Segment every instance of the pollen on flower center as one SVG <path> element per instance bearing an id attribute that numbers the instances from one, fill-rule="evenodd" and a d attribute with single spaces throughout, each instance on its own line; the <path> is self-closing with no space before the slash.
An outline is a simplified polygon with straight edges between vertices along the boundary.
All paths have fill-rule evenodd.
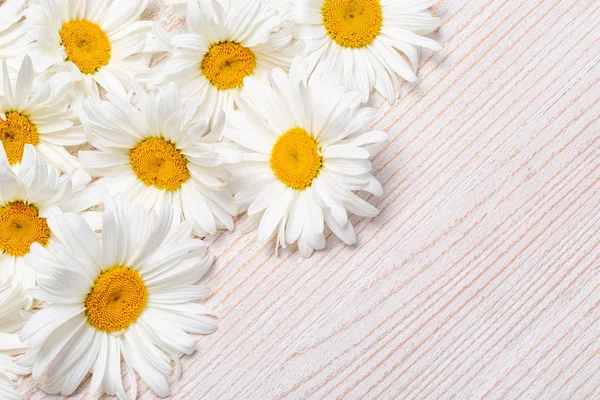
<path id="1" fill-rule="evenodd" d="M 323 23 L 330 37 L 340 46 L 352 48 L 360 48 L 371 44 L 380 33 L 383 19 L 382 14 L 382 8 L 379 0 L 325 0 L 322 9 Z"/>
<path id="2" fill-rule="evenodd" d="M 139 179 L 147 185 L 168 191 L 174 191 L 179 189 L 190 177 L 190 173 L 188 168 L 186 159 L 171 141 L 160 138 L 152 137 L 143 140 L 130 151 L 130 162 L 133 170 Z"/>
<path id="3" fill-rule="evenodd" d="M 128 327 L 137 320 L 146 307 L 148 292 L 141 275 L 136 271 L 128 267 L 117 265 L 101 272 L 95 281 L 85 300 L 86 315 L 89 323 L 97 329 L 109 332 L 118 332 Z"/>
<path id="4" fill-rule="evenodd" d="M 39 143 L 39 138 L 36 126 L 30 122 L 28 118 L 19 112 L 11 111 L 4 114 L 7 120 L 0 119 L 0 137 L 6 153 L 8 161 L 11 165 L 20 163 L 24 152 L 24 148 L 26 144 L 31 144 L 35 146 Z"/>
<path id="5" fill-rule="evenodd" d="M 39 212 L 37 208 L 24 202 L 17 201 L 9 203 L 0 208 L 0 252 L 4 252 L 10 255 L 19 257 L 28 254 L 30 250 L 30 246 L 35 242 L 46 245 L 49 239 L 51 232 L 48 226 L 45 218 L 39 217 Z"/>
<path id="6" fill-rule="evenodd" d="M 111 45 L 107 35 L 96 23 L 86 20 L 73 20 L 63 24 L 59 32 L 68 60 L 74 63 L 82 73 L 88 74 L 92 74 L 96 72 L 102 67 L 108 64 L 111 56 Z"/>
<path id="7" fill-rule="evenodd" d="M 227 41 L 212 45 L 207 53 L 204 57 L 201 63 L 201 72 L 211 84 L 221 90 L 225 90 L 237 88 L 242 86 L 244 78 L 252 74 L 256 66 L 256 56 L 251 50 L 237 43 Z"/>
<path id="8" fill-rule="evenodd" d="M 293 128 L 281 135 L 276 142 L 272 150 L 270 160 L 270 166 L 277 178 L 287 186 L 297 190 L 304 190 L 310 186 L 312 182 L 318 175 L 323 166 L 323 158 L 319 153 L 319 147 L 315 139 L 311 136 L 302 128 Z"/>

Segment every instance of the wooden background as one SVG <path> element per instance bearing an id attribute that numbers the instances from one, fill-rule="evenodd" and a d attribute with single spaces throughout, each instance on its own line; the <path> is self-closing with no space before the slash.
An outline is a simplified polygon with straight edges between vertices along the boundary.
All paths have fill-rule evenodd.
<path id="1" fill-rule="evenodd" d="M 385 196 L 371 201 L 382 211 L 374 220 L 355 220 L 360 244 L 346 248 L 330 236 L 327 250 L 305 260 L 290 250 L 274 256 L 271 244 L 259 245 L 254 234 L 228 233 L 209 239 L 211 251 L 219 257 L 209 281 L 215 292 L 209 303 L 221 313 L 220 328 L 214 335 L 201 338 L 196 356 L 183 358 L 183 378 L 172 386 L 174 399 L 413 399 L 555 399 L 600 398 L 600 103 L 600 0 L 443 0 L 434 9 L 444 22 L 436 36 L 445 49 L 434 55 L 424 54 L 417 86 L 406 85 L 404 98 L 392 108 L 377 96 L 371 102 L 382 110 L 376 128 L 388 131 L 392 143 L 374 159 L 375 176 L 384 184 Z M 19 388 L 26 398 L 46 398 L 26 379 Z M 166 22 L 160 0 L 153 2 L 150 15 Z M 86 392 L 87 383 L 73 398 L 94 399 L 100 397 Z M 142 384 L 140 399 L 156 398 Z M 181 30 L 181 21 L 169 21 L 170 29 Z"/>

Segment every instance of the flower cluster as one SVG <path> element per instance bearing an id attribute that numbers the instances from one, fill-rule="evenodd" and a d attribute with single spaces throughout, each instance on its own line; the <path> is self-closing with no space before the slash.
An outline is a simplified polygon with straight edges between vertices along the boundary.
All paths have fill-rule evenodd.
<path id="1" fill-rule="evenodd" d="M 273 241 L 273 250 L 295 245 L 303 258 L 325 248 L 327 231 L 349 246 L 358 241 L 349 214 L 370 219 L 379 213 L 359 192 L 380 196 L 384 189 L 373 175 L 371 160 L 387 143 L 387 133 L 372 129 L 378 110 L 365 105 L 374 89 L 392 104 L 400 96 L 401 81 L 415 82 L 421 47 L 437 49 L 439 45 L 428 36 L 440 22 L 428 9 L 436 0 L 165 0 L 168 17 L 186 19 L 181 33 L 173 34 L 144 17 L 149 0 L 0 0 L 0 305 L 0 399 L 20 399 L 13 385 L 20 375 L 30 374 L 41 391 L 68 396 L 90 377 L 89 389 L 127 399 L 122 375 L 128 373 L 134 398 L 138 376 L 158 397 L 170 396 L 168 381 L 174 370 L 181 370 L 180 356 L 195 352 L 194 334 L 211 334 L 217 329 L 215 312 L 202 303 L 211 295 L 203 280 L 214 261 L 202 239 L 221 230 L 234 230 L 239 214 L 244 232 L 255 231 L 261 242 Z"/>

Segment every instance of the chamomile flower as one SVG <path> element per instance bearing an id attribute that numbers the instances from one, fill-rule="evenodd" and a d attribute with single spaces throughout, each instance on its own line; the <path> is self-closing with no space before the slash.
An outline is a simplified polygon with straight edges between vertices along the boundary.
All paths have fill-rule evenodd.
<path id="1" fill-rule="evenodd" d="M 33 243 L 38 243 L 43 246 L 50 246 L 56 239 L 47 222 L 47 217 L 53 214 L 67 212 L 83 213 L 92 222 L 98 216 L 93 212 L 83 212 L 96 204 L 102 199 L 102 189 L 95 187 L 91 188 L 85 187 L 91 180 L 90 176 L 81 170 L 75 170 L 68 174 L 60 176 L 60 172 L 55 168 L 48 165 L 31 144 L 26 144 L 21 164 L 11 167 L 3 146 L 0 142 L 0 282 L 10 282 L 27 290 L 35 284 L 36 272 L 25 264 L 23 257 L 28 254 Z"/>
<path id="2" fill-rule="evenodd" d="M 183 96 L 190 99 L 189 103 L 198 106 L 193 108 L 199 120 L 215 123 L 220 112 L 233 110 L 236 97 L 244 91 L 244 78 L 251 76 L 261 76 L 273 68 L 278 67 L 288 69 L 291 61 L 297 51 L 298 45 L 292 45 L 292 23 L 286 23 L 276 11 L 263 4 L 260 0 L 237 1 L 231 0 L 219 0 L 209 1 L 189 0 L 187 4 L 187 33 L 176 36 L 171 39 L 173 53 L 161 69 L 155 83 L 175 82 L 181 91 Z"/>
<path id="3" fill-rule="evenodd" d="M 18 337 L 15 333 L 18 330 L 24 325 L 25 319 L 21 314 L 22 307 L 25 305 L 26 301 L 21 289 L 8 284 L 0 284 L 0 398 L 4 400 L 20 400 L 21 398 L 12 385 L 18 376 L 28 374 L 30 370 L 15 363 L 13 356 L 25 352 L 26 346 Z"/>
<path id="4" fill-rule="evenodd" d="M 382 187 L 371 174 L 370 159 L 375 151 L 387 142 L 385 132 L 367 130 L 378 110 L 359 107 L 361 95 L 357 92 L 346 92 L 343 87 L 332 83 L 333 79 L 314 73 L 307 86 L 305 80 L 306 72 L 301 63 L 293 62 L 289 78 L 282 70 L 276 69 L 268 81 L 251 78 L 246 80 L 246 94 L 240 97 L 239 106 L 242 112 L 231 112 L 224 135 L 244 148 L 243 161 L 233 167 L 235 179 L 232 183 L 236 201 L 247 211 L 249 229 L 258 227 L 258 236 L 264 242 L 275 234 L 277 238 L 276 248 L 297 242 L 301 255 L 308 258 L 315 249 L 321 249 L 325 247 L 324 229 L 326 224 L 336 236 L 349 245 L 356 242 L 355 232 L 346 212 L 365 217 L 374 217 L 378 213 L 377 209 L 356 195 L 355 191 L 362 190 L 378 195 L 382 194 Z"/>
<path id="5" fill-rule="evenodd" d="M 25 37 L 25 33 L 22 27 L 22 12 L 25 4 L 25 0 L 8 0 L 0 4 L 0 59 L 15 58 L 21 50 L 23 45 L 26 41 Z"/>
<path id="6" fill-rule="evenodd" d="M 26 143 L 36 147 L 37 151 L 52 165 L 66 172 L 71 171 L 79 166 L 77 159 L 70 154 L 63 146 L 75 146 L 87 142 L 85 131 L 79 120 L 69 108 L 69 102 L 65 99 L 69 81 L 65 74 L 58 74 L 43 84 L 34 85 L 35 78 L 31 59 L 27 56 L 23 59 L 14 88 L 10 74 L 5 61 L 3 65 L 3 82 L 0 86 L 0 140 L 3 144 L 9 164 L 13 165 L 21 163 Z"/>
<path id="7" fill-rule="evenodd" d="M 439 21 L 427 8 L 435 4 L 436 0 L 298 0 L 294 11 L 296 26 L 294 37 L 305 44 L 305 60 L 312 66 L 322 62 L 329 62 L 331 67 L 330 74 L 342 76 L 347 89 L 360 90 L 363 102 L 367 100 L 373 87 L 391 102 L 395 101 L 400 92 L 400 78 L 413 83 L 417 78 L 415 74 L 419 61 L 419 46 L 436 50 L 441 47 L 433 40 L 423 36 L 433 32 L 439 26 Z"/>
<path id="8" fill-rule="evenodd" d="M 90 134 L 89 141 L 98 150 L 79 152 L 81 162 L 92 175 L 101 178 L 98 184 L 105 186 L 111 195 L 122 195 L 151 209 L 170 202 L 175 208 L 177 217 L 190 221 L 195 234 L 202 236 L 215 233 L 217 229 L 234 229 L 233 217 L 237 215 L 237 210 L 226 184 L 227 174 L 223 167 L 224 162 L 236 160 L 236 154 L 232 152 L 228 145 L 216 142 L 221 135 L 223 118 L 210 131 L 205 124 L 192 124 L 185 120 L 186 110 L 180 106 L 180 99 L 176 87 L 172 84 L 162 90 L 156 90 L 147 96 L 143 90 L 137 90 L 136 97 L 138 108 L 130 104 L 130 100 L 110 95 L 111 102 L 89 101 L 84 105 L 85 118 L 84 123 Z"/>
<path id="9" fill-rule="evenodd" d="M 72 214 L 54 215 L 47 223 L 65 245 L 60 245 L 52 252 L 38 244 L 33 245 L 26 262 L 38 271 L 50 271 L 48 277 L 40 278 L 34 291 L 37 298 L 46 302 L 46 307 L 31 317 L 21 332 L 21 339 L 28 341 L 28 352 L 24 355 L 22 364 L 32 368 L 32 375 L 47 393 L 69 395 L 74 392 L 91 370 L 91 390 L 101 389 L 107 393 L 126 400 L 121 374 L 121 364 L 123 360 L 133 385 L 134 399 L 136 391 L 134 370 L 153 392 L 162 397 L 170 395 L 167 379 L 171 372 L 171 359 L 178 363 L 181 353 L 190 354 L 195 350 L 194 339 L 186 333 L 211 334 L 216 330 L 215 314 L 207 307 L 192 301 L 208 297 L 210 289 L 195 284 L 205 275 L 213 260 L 202 241 L 192 238 L 190 223 L 174 223 L 174 211 L 167 205 L 152 212 L 127 202 L 107 199 L 103 218 L 101 243 L 82 217 Z"/>
<path id="10" fill-rule="evenodd" d="M 140 77 L 149 71 L 149 65 L 154 47 L 152 36 L 152 21 L 140 21 L 141 15 L 147 7 L 148 0 L 43 0 L 31 4 L 26 11 L 26 20 L 25 29 L 32 42 L 27 50 L 32 56 L 36 70 L 44 71 L 47 76 L 60 72 L 69 72 L 76 82 L 72 92 L 72 106 L 79 109 L 84 98 L 99 94 L 99 88 L 124 95 L 131 79 Z"/>

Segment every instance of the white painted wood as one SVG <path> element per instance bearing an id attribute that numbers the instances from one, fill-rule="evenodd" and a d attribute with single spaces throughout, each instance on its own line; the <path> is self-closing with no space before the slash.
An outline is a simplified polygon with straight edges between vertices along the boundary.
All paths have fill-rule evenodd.
<path id="1" fill-rule="evenodd" d="M 437 36 L 445 50 L 424 56 L 417 86 L 406 85 L 404 98 L 392 108 L 376 96 L 372 101 L 382 112 L 376 127 L 388 131 L 392 143 L 374 159 L 374 166 L 387 194 L 380 199 L 371 199 L 382 211 L 374 220 L 355 220 L 360 244 L 350 248 L 329 237 L 329 249 L 306 260 L 290 250 L 275 257 L 271 244 L 260 245 L 253 234 L 227 233 L 208 239 L 219 260 L 209 281 L 216 293 L 209 301 L 221 314 L 220 328 L 214 335 L 199 339 L 199 352 L 183 359 L 183 378 L 172 385 L 174 399 L 386 399 L 399 398 L 422 399 L 571 399 L 600 398 L 600 121 L 600 3 L 596 0 L 442 0 L 435 10 L 444 22 Z M 26 379 L 19 388 L 29 399 L 47 398 Z M 161 1 L 153 1 L 149 17 L 166 22 Z M 100 397 L 86 392 L 87 382 L 72 399 L 95 399 Z M 140 383 L 142 400 L 156 398 Z M 168 21 L 171 29 L 180 29 L 181 21 Z"/>

